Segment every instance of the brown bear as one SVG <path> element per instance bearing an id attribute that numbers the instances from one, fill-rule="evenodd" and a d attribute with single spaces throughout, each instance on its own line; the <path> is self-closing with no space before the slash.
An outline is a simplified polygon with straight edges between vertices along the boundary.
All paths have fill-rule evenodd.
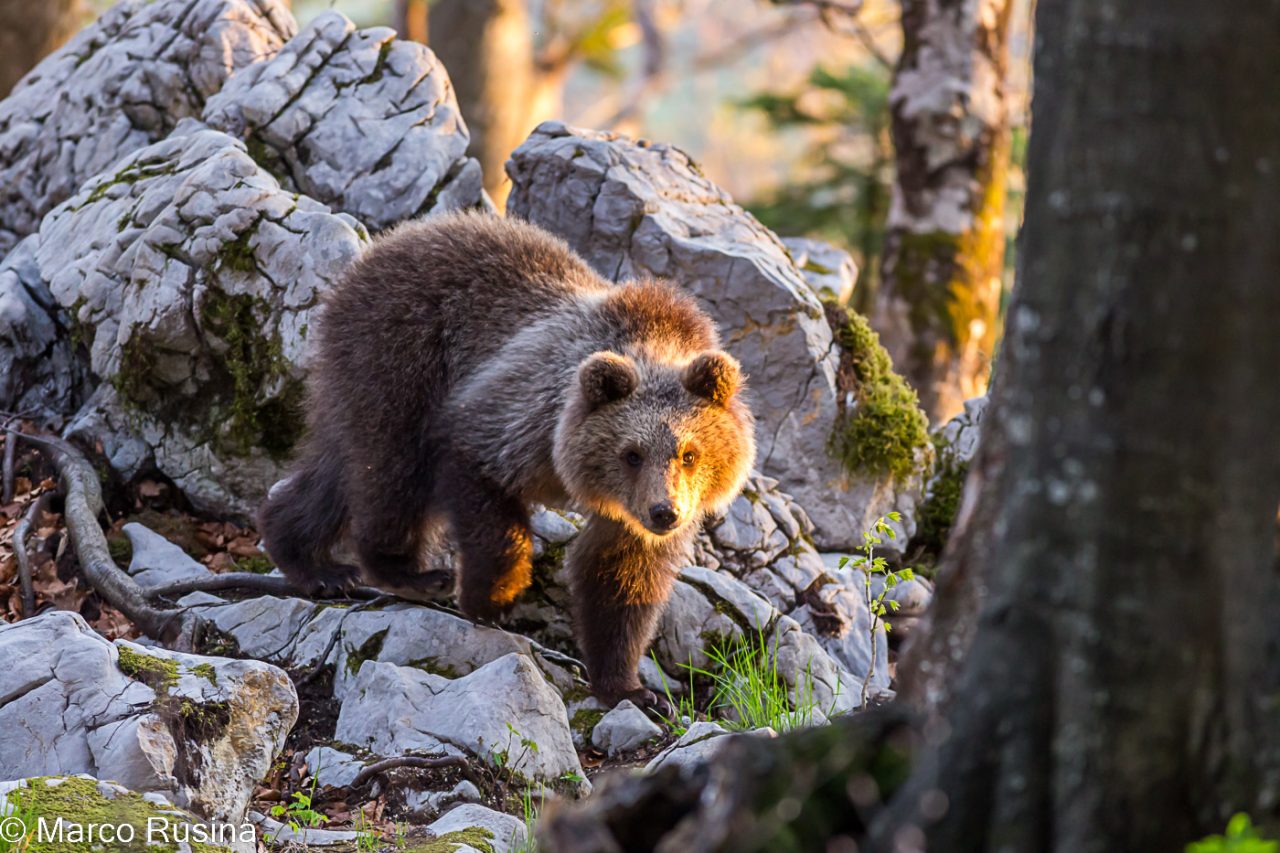
<path id="1" fill-rule="evenodd" d="M 575 628 L 595 694 L 610 704 L 626 698 L 651 707 L 661 701 L 638 680 L 637 668 L 701 519 L 738 495 L 754 457 L 754 421 L 743 395 L 739 364 L 721 349 L 714 324 L 692 299 L 664 282 L 648 281 L 616 285 L 600 277 L 563 242 L 529 223 L 469 212 L 404 224 L 375 241 L 327 298 L 315 329 L 315 353 L 308 384 L 308 431 L 296 469 L 268 498 L 260 515 L 267 551 L 290 579 L 309 588 L 350 585 L 360 577 L 386 589 L 429 588 L 441 579 L 419 567 L 430 533 L 446 523 L 460 552 L 459 602 L 468 616 L 490 619 L 502 613 L 531 582 L 530 503 L 579 509 L 588 519 L 567 552 Z M 334 559 L 333 548 L 349 536 L 359 568 Z"/>

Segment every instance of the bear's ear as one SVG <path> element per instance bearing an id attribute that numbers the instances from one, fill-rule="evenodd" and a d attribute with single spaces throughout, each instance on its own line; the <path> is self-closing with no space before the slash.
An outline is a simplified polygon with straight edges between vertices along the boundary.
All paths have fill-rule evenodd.
<path id="1" fill-rule="evenodd" d="M 735 395 L 741 386 L 742 378 L 741 368 L 735 358 L 722 351 L 710 351 L 698 355 L 685 369 L 682 379 L 684 387 L 693 394 L 706 399 L 717 405 L 724 405 Z"/>
<path id="2" fill-rule="evenodd" d="M 601 351 L 593 354 L 581 364 L 578 373 L 579 382 L 584 396 L 593 408 L 628 397 L 635 389 L 639 381 L 635 366 L 629 357 L 609 351 Z"/>

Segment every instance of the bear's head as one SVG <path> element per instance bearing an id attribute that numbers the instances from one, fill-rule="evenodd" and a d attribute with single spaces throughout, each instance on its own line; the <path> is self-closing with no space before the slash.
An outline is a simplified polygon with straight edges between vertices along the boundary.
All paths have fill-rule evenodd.
<path id="1" fill-rule="evenodd" d="M 556 470 L 570 495 L 585 508 L 623 523 L 643 537 L 665 537 L 726 506 L 741 490 L 755 457 L 754 419 L 742 396 L 743 376 L 738 362 L 725 352 L 712 349 L 676 363 L 607 351 L 595 352 L 581 363 L 569 399 L 557 426 L 554 459 Z"/>

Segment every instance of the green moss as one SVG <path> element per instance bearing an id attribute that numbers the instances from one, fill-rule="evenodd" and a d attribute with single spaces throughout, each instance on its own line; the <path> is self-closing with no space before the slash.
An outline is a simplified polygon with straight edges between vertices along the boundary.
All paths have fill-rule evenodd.
<path id="1" fill-rule="evenodd" d="M 177 170 L 176 164 L 167 162 L 159 163 L 134 163 L 117 173 L 109 179 L 101 182 L 93 188 L 83 202 L 72 209 L 73 212 L 80 210 L 104 198 L 113 186 L 122 185 L 132 185 L 140 181 L 157 176 L 174 174 Z"/>
<path id="2" fill-rule="evenodd" d="M 255 253 L 252 243 L 252 239 L 256 233 L 256 228 L 250 228 L 239 234 L 236 239 L 223 245 L 217 255 L 218 263 L 222 269 L 228 269 L 247 274 L 255 274 L 258 270 Z"/>
<path id="3" fill-rule="evenodd" d="M 917 530 L 909 546 L 911 551 L 919 551 L 926 562 L 935 563 L 940 556 L 949 536 L 959 509 L 964 484 L 968 474 L 969 463 L 959 461 L 941 436 L 935 436 L 934 440 L 937 462 L 934 478 L 925 497 L 917 510 Z"/>
<path id="4" fill-rule="evenodd" d="M 357 648 L 348 647 L 345 667 L 348 675 L 357 675 L 364 662 L 376 659 L 381 652 L 386 635 L 389 629 L 384 629 L 371 635 Z"/>
<path id="5" fill-rule="evenodd" d="M 122 533 L 116 532 L 107 537 L 108 550 L 113 561 L 122 568 L 127 568 L 131 561 L 132 555 L 132 545 L 128 538 Z"/>
<path id="6" fill-rule="evenodd" d="M 810 259 L 807 259 L 801 268 L 806 271 L 812 272 L 819 275 L 829 275 L 833 273 L 833 270 Z"/>
<path id="7" fill-rule="evenodd" d="M 906 478 L 916 470 L 918 451 L 929 446 L 928 420 L 919 406 L 917 394 L 893 369 L 892 362 L 865 318 L 849 309 L 828 301 L 827 314 L 841 352 L 838 386 L 842 392 L 839 415 L 829 442 L 829 449 L 852 473 L 890 474 L 898 478 Z M 854 405 L 848 408 L 844 394 L 852 394 Z"/>
<path id="8" fill-rule="evenodd" d="M 206 679 L 213 685 L 217 685 L 217 676 L 216 669 L 212 664 L 204 663 L 192 667 L 192 673 L 199 677 Z"/>
<path id="9" fill-rule="evenodd" d="M 276 567 L 269 557 L 264 554 L 259 554 L 248 557 L 240 558 L 234 561 L 235 567 L 238 571 L 249 572 L 257 574 L 268 574 Z"/>
<path id="10" fill-rule="evenodd" d="M 408 663 L 409 666 L 431 674 L 451 679 L 456 679 L 462 675 L 456 668 L 450 665 L 440 663 L 438 658 L 430 656 L 413 660 Z M 379 647 L 381 644 L 381 637 L 379 637 Z M 348 668 L 350 665 L 350 658 L 348 658 Z"/>
<path id="11" fill-rule="evenodd" d="M 262 299 L 245 294 L 230 295 L 210 289 L 201 307 L 205 326 L 227 346 L 217 359 L 230 380 L 230 392 L 225 421 L 219 436 L 222 447 L 238 453 L 246 453 L 252 446 L 260 446 L 277 459 L 286 456 L 300 437 L 303 427 L 301 412 L 304 389 L 302 382 L 291 375 L 291 365 L 284 356 L 281 340 L 276 330 L 267 331 L 270 308 Z M 246 255 L 242 236 L 235 243 L 227 244 L 220 258 L 224 268 L 239 269 L 253 263 L 251 251 Z M 266 401 L 259 400 L 263 389 L 280 384 L 280 390 Z"/>
<path id="12" fill-rule="evenodd" d="M 118 667 L 120 671 L 134 679 L 145 683 L 158 693 L 163 693 L 178 683 L 179 664 L 175 661 L 144 654 L 122 645 L 119 649 Z"/>
<path id="13" fill-rule="evenodd" d="M 570 728 L 589 739 L 596 726 L 607 712 L 599 709 L 583 708 L 576 711 L 570 720 Z"/>
<path id="14" fill-rule="evenodd" d="M 67 824 L 61 840 L 33 841 L 23 849 L 36 853 L 79 853 L 86 850 L 110 850 L 125 853 L 158 853 L 180 850 L 178 841 L 186 839 L 192 853 L 215 853 L 229 848 L 196 841 L 194 825 L 173 816 L 172 812 L 147 801 L 139 793 L 121 792 L 109 798 L 100 791 L 95 780 L 76 777 L 40 777 L 28 781 L 28 786 L 7 793 L 8 804 L 35 818 L 45 818 L 45 826 L 52 826 L 57 818 L 64 818 Z M 90 843 L 87 836 L 73 841 L 72 823 L 87 833 L 91 828 L 133 826 L 133 841 L 124 841 L 125 831 L 118 832 L 106 843 Z M 164 831 L 155 821 L 164 821 Z M 166 837 L 175 843 L 165 843 Z"/>
<path id="15" fill-rule="evenodd" d="M 494 853 L 493 839 L 494 835 L 490 830 L 480 827 L 470 827 L 465 829 L 447 833 L 430 840 L 411 844 L 403 848 L 404 853 L 453 853 L 463 846 L 468 846 L 484 853 Z"/>

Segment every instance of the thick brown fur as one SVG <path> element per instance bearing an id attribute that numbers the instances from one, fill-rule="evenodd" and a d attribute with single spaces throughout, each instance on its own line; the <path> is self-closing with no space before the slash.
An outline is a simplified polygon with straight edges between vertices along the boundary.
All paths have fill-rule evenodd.
<path id="1" fill-rule="evenodd" d="M 447 523 L 461 555 L 460 606 L 472 617 L 495 618 L 530 584 L 532 548 L 528 506 L 537 503 L 583 510 L 589 519 L 567 553 L 579 641 L 596 694 L 609 703 L 627 697 L 649 705 L 657 700 L 638 681 L 637 668 L 699 522 L 738 494 L 754 457 L 753 419 L 741 393 L 743 378 L 736 361 L 721 351 L 714 324 L 689 296 L 662 282 L 614 285 L 600 278 L 559 239 L 521 221 L 478 214 L 455 214 L 398 226 L 368 250 L 326 301 L 317 329 L 317 350 L 309 382 L 309 432 L 295 472 L 265 502 L 260 519 L 269 552 L 289 578 L 311 587 L 351 585 L 362 575 L 372 584 L 398 590 L 434 588 L 441 578 L 420 571 L 421 553 L 431 531 Z M 358 568 L 333 559 L 332 551 L 345 536 L 354 543 Z"/>

